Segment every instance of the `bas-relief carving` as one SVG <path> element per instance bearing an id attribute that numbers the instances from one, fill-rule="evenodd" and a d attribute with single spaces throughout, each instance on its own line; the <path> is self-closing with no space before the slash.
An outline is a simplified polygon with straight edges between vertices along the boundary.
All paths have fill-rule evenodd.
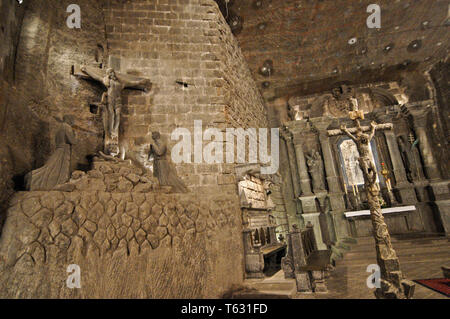
<path id="1" fill-rule="evenodd" d="M 70 167 L 71 163 L 72 147 L 76 142 L 76 138 L 71 126 L 73 125 L 74 121 L 73 116 L 67 115 L 63 117 L 63 122 L 57 132 L 55 137 L 56 149 L 43 167 L 37 169 L 27 174 L 25 178 L 26 182 L 26 188 L 31 191 L 38 191 L 51 190 L 56 186 L 64 183 L 68 181 L 70 177 Z"/>
<path id="2" fill-rule="evenodd" d="M 289 109 L 289 115 L 292 120 L 300 120 L 325 116 L 326 117 L 342 118 L 347 117 L 350 107 L 347 101 L 351 98 L 356 98 L 361 106 L 361 110 L 365 113 L 369 113 L 378 107 L 394 105 L 398 105 L 398 100 L 389 90 L 379 87 L 356 88 L 343 84 L 314 98 L 292 96 L 288 103 Z"/>

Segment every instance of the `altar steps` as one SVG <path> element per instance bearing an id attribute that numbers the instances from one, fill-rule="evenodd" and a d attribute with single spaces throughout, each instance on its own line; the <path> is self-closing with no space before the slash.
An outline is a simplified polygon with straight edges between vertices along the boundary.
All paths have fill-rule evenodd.
<path id="1" fill-rule="evenodd" d="M 401 264 L 406 263 L 412 263 L 416 262 L 419 255 L 422 262 L 444 259 L 449 256 L 449 250 L 448 250 L 450 239 L 444 236 L 435 233 L 433 237 L 429 236 L 418 237 L 411 239 L 405 239 L 400 236 L 392 236 L 392 245 L 398 256 L 400 258 Z M 351 260 L 353 265 L 357 265 L 365 263 L 369 260 L 373 260 L 373 263 L 376 263 L 376 256 L 374 239 L 370 237 L 358 238 L 358 244 L 350 251 L 346 255 L 345 261 Z"/>

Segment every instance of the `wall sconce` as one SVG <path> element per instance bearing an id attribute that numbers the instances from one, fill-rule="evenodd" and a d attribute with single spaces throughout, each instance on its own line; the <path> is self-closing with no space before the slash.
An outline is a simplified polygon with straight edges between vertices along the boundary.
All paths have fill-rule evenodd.
<path id="1" fill-rule="evenodd" d="M 417 52 L 422 46 L 422 42 L 419 38 L 419 40 L 415 40 L 410 43 L 407 48 L 407 51 L 410 52 Z"/>

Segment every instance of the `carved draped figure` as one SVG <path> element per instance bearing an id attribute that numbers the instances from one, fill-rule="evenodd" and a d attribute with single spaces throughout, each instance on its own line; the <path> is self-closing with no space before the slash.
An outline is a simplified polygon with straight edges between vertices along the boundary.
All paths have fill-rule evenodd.
<path id="1" fill-rule="evenodd" d="M 167 146 L 159 141 L 151 145 L 150 156 L 153 156 L 154 158 L 153 168 L 154 176 L 158 179 L 161 186 L 171 186 L 173 192 L 178 193 L 184 193 L 189 192 L 182 180 L 178 176 L 176 172 L 175 168 L 168 158 Z"/>
<path id="2" fill-rule="evenodd" d="M 75 135 L 70 125 L 66 123 L 63 123 L 57 132 L 55 137 L 56 149 L 43 167 L 36 169 L 26 175 L 26 185 L 28 190 L 33 191 L 42 191 L 51 190 L 56 186 L 67 182 L 70 177 L 70 170 L 72 145 L 76 143 Z"/>

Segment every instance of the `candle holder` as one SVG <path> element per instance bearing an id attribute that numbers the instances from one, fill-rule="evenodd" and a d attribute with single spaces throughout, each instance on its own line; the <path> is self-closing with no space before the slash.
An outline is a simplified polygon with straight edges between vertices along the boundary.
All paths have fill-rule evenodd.
<path id="1" fill-rule="evenodd" d="M 392 191 L 392 187 L 391 183 L 390 174 L 389 170 L 386 168 L 385 163 L 381 163 L 382 168 L 381 173 L 385 180 L 387 189 L 387 193 L 392 206 L 395 204 L 397 204 L 397 202 L 394 195 Z"/>

